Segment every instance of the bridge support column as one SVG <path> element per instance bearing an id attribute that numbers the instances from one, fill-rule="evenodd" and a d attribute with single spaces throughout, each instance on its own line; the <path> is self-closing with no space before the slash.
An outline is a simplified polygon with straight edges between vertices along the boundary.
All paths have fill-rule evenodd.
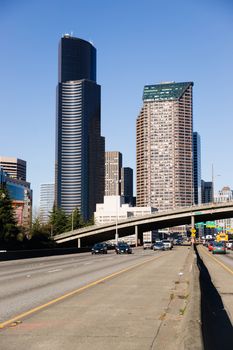
<path id="1" fill-rule="evenodd" d="M 82 239 L 78 238 L 78 243 L 77 241 L 78 245 L 78 248 L 81 248 L 81 240 Z"/>
<path id="2" fill-rule="evenodd" d="M 135 245 L 137 248 L 138 244 L 138 227 L 136 224 L 135 229 Z"/>
<path id="3" fill-rule="evenodd" d="M 191 215 L 191 245 L 194 246 L 195 242 L 195 235 L 196 237 L 195 232 L 196 232 L 195 227 L 195 220 L 194 215 Z"/>
<path id="4" fill-rule="evenodd" d="M 195 224 L 194 215 L 192 215 L 191 218 L 191 228 L 194 229 L 195 227 L 194 228 Z"/>

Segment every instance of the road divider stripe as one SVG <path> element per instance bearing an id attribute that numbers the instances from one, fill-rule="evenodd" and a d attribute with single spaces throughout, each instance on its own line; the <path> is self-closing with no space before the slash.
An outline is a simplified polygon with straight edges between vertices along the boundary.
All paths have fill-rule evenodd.
<path id="1" fill-rule="evenodd" d="M 73 291 L 65 294 L 46 303 L 22 313 L 10 319 L 0 323 L 0 329 L 2 329 L 6 327 L 11 325 L 13 323 L 22 321 L 21 320 L 21 319 L 31 315 L 36 312 L 46 308 L 67 298 L 86 290 L 87 289 L 97 285 L 101 283 L 131 270 L 135 268 L 143 265 L 159 258 L 168 254 L 161 254 L 161 255 L 148 259 L 145 261 L 132 265 L 129 267 L 118 271 L 104 277 L 88 284 Z"/>
<path id="2" fill-rule="evenodd" d="M 48 273 L 52 273 L 62 271 L 61 267 L 60 269 L 56 269 L 47 271 Z"/>
<path id="3" fill-rule="evenodd" d="M 214 260 L 226 270 L 232 274 L 233 276 L 233 270 L 217 259 L 211 255 L 206 252 L 203 247 L 201 247 L 201 251 L 206 255 Z"/>

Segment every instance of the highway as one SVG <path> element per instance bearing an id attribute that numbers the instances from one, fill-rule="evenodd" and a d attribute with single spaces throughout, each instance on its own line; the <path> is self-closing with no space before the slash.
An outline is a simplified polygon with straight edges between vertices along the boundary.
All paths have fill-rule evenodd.
<path id="1" fill-rule="evenodd" d="M 93 256 L 89 253 L 67 256 L 25 260 L 0 263 L 0 281 L 1 285 L 0 298 L 1 329 L 0 338 L 0 348 L 4 350 L 22 350 L 26 347 L 31 350 L 98 349 L 164 349 L 168 350 L 176 348 L 182 334 L 182 321 L 185 315 L 189 294 L 188 289 L 191 283 L 191 273 L 193 266 L 193 253 L 189 247 L 175 247 L 172 251 L 160 252 L 155 252 L 151 250 L 144 251 L 140 248 L 134 249 L 134 255 L 116 255 L 112 250 L 106 255 Z"/>
<path id="2" fill-rule="evenodd" d="M 221 297 L 228 315 L 233 325 L 233 251 L 228 250 L 226 255 L 215 254 L 215 255 L 208 251 L 206 247 L 200 246 L 198 248 L 199 253 L 203 260 L 208 270 L 211 277 L 212 281 Z"/>
<path id="3" fill-rule="evenodd" d="M 79 288 L 103 277 L 142 261 L 142 262 L 156 254 L 152 251 L 145 251 L 141 250 L 134 250 L 134 254 L 130 255 L 116 255 L 114 251 L 109 251 L 107 255 L 92 255 L 89 253 L 62 256 L 20 260 L 5 262 L 0 262 L 0 282 L 1 286 L 0 293 L 0 323 L 16 314 L 20 314 L 29 309 L 36 307 L 71 291 Z"/>

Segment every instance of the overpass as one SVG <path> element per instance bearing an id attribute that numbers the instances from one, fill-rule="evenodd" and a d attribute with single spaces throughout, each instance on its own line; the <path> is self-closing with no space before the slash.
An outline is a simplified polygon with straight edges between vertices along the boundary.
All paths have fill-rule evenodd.
<path id="1" fill-rule="evenodd" d="M 128 219 L 109 224 L 88 226 L 84 228 L 67 232 L 54 236 L 54 240 L 59 244 L 64 243 L 72 243 L 72 241 L 77 241 L 78 246 L 85 246 L 100 242 L 114 239 L 117 230 L 118 237 L 122 237 L 135 234 L 136 242 L 137 238 L 142 239 L 143 232 L 170 227 L 182 225 L 191 225 L 193 228 L 195 223 L 218 220 L 220 219 L 233 218 L 233 201 L 221 203 L 209 203 L 195 206 L 173 209 L 175 210 L 156 212 L 152 214 L 144 216 L 128 218 Z"/>

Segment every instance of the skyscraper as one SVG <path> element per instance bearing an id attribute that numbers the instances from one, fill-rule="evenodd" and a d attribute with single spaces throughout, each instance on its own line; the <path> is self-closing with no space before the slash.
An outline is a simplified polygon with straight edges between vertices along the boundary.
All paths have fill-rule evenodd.
<path id="1" fill-rule="evenodd" d="M 0 156 L 0 166 L 8 175 L 9 176 L 16 179 L 26 181 L 26 161 L 13 157 L 8 157 Z"/>
<path id="2" fill-rule="evenodd" d="M 121 168 L 121 196 L 124 196 L 125 198 L 125 203 L 128 203 L 132 205 L 134 204 L 133 191 L 133 169 L 129 167 L 125 167 Z"/>
<path id="3" fill-rule="evenodd" d="M 143 96 L 143 106 L 137 120 L 137 140 L 136 144 L 137 150 L 137 206 L 152 206 L 161 210 L 171 209 L 176 207 L 189 206 L 193 204 L 193 170 L 192 147 L 193 126 L 192 119 L 192 92 L 193 82 L 176 83 L 172 82 L 145 86 Z"/>
<path id="4" fill-rule="evenodd" d="M 78 207 L 84 219 L 89 219 L 95 210 L 95 204 L 103 201 L 104 189 L 104 161 L 105 139 L 101 137 L 100 108 L 100 87 L 96 82 L 96 50 L 90 42 L 65 34 L 62 38 L 59 47 L 59 81 L 57 89 L 57 114 L 56 137 L 55 190 L 55 197 L 56 205 L 65 210 L 66 214 L 70 214 L 74 208 Z"/>
<path id="5" fill-rule="evenodd" d="M 194 187 L 194 204 L 201 204 L 202 200 L 201 195 L 201 146 L 200 135 L 196 132 L 194 132 L 193 135 L 193 167 Z"/>
<path id="6" fill-rule="evenodd" d="M 40 219 L 41 223 L 47 223 L 49 219 L 49 217 L 54 205 L 54 183 L 48 183 L 44 184 L 41 184 L 40 187 Z"/>
<path id="7" fill-rule="evenodd" d="M 213 197 L 213 182 L 207 182 L 203 180 L 201 180 L 201 189 L 202 199 L 202 203 L 208 203 L 213 202 L 214 198 Z"/>
<path id="8" fill-rule="evenodd" d="M 115 151 L 111 151 L 109 152 L 105 152 L 105 196 L 111 196 L 120 195 L 121 193 L 120 189 L 121 187 L 121 178 L 122 158 L 122 154 L 119 152 Z"/>

